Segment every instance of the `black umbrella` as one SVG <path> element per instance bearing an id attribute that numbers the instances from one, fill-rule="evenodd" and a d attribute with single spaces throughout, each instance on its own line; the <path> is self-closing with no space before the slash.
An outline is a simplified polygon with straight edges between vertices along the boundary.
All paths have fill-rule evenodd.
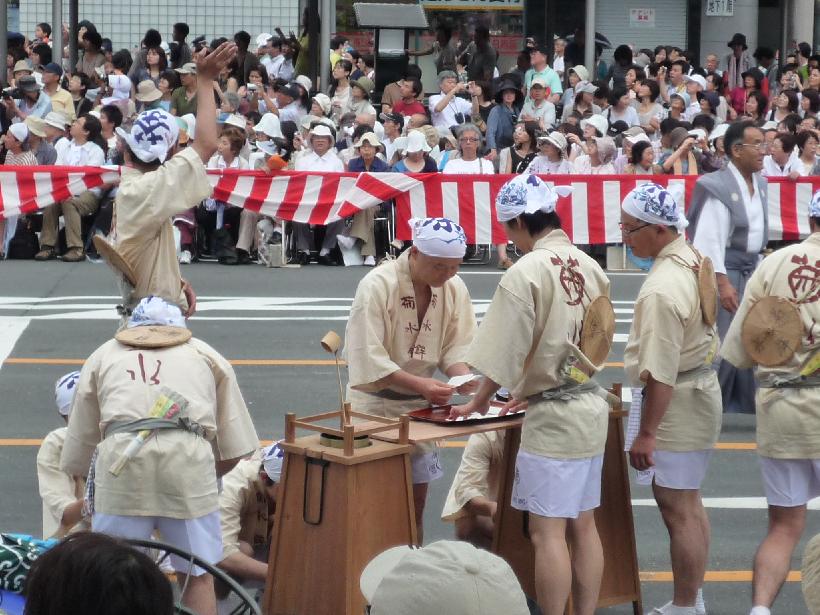
<path id="1" fill-rule="evenodd" d="M 595 44 L 600 46 L 605 49 L 609 49 L 612 48 L 612 44 L 608 38 L 604 35 L 596 31 L 595 34 Z M 568 41 L 574 40 L 575 35 L 574 33 L 564 38 Z"/>

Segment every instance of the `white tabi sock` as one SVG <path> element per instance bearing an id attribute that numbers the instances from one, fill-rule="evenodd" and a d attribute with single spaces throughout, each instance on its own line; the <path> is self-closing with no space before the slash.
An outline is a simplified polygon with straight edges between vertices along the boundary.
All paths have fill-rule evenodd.
<path id="1" fill-rule="evenodd" d="M 768 607 L 757 605 L 752 608 L 749 615 L 771 615 L 771 611 Z"/>

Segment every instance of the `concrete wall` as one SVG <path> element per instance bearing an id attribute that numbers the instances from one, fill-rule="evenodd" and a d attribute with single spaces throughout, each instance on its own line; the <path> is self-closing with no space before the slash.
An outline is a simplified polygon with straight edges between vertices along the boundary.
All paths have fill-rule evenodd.
<path id="1" fill-rule="evenodd" d="M 195 3 L 178 0 L 91 0 L 79 2 L 79 19 L 87 19 L 96 25 L 102 36 L 112 39 L 114 50 L 125 48 L 130 50 L 138 45 L 147 29 L 154 28 L 160 31 L 164 40 L 170 40 L 172 24 L 179 21 L 188 22 L 191 32 L 190 40 L 203 34 L 210 40 L 219 36 L 230 37 L 239 30 L 247 30 L 254 37 L 263 32 L 273 33 L 273 28 L 279 25 L 286 34 L 289 30 L 297 30 L 299 18 L 297 0 L 205 0 Z M 20 7 L 20 30 L 32 37 L 36 23 L 44 21 L 52 23 L 51 0 L 24 0 Z M 68 0 L 63 0 L 64 22 L 68 22 Z"/>

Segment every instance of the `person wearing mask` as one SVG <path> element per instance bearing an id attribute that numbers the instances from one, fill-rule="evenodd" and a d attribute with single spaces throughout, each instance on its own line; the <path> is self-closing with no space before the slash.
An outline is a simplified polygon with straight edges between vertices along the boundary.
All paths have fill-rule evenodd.
<path id="1" fill-rule="evenodd" d="M 63 216 L 65 222 L 67 251 L 62 257 L 63 262 L 78 262 L 85 259 L 82 236 L 82 217 L 97 212 L 102 188 L 94 188 L 66 200 L 46 207 L 43 216 L 43 225 L 40 238 L 40 250 L 35 256 L 35 260 L 42 261 L 54 259 L 57 255 L 59 216 Z M 103 166 L 105 162 L 105 143 L 102 139 L 100 121 L 90 114 L 77 119 L 71 124 L 70 133 L 71 138 L 66 147 L 59 150 L 56 165 L 81 167 L 86 166 Z"/>

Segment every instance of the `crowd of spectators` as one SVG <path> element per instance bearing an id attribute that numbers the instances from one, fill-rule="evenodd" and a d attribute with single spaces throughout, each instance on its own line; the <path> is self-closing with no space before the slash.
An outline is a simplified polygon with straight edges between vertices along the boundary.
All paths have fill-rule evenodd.
<path id="1" fill-rule="evenodd" d="M 309 64 L 305 14 L 301 34 L 237 32 L 233 37 L 240 54 L 214 85 L 222 137 L 208 168 L 393 172 L 694 175 L 715 171 L 728 164 L 722 141 L 729 122 L 750 119 L 767 135 L 764 175 L 795 177 L 819 174 L 820 57 L 804 42 L 784 56 L 762 47 L 750 54 L 743 33 L 728 40 L 728 54 L 708 53 L 702 67 L 691 52 L 668 46 L 637 50 L 625 44 L 615 47 L 611 66 L 601 61 L 594 68 L 572 63 L 578 52 L 572 40 L 556 39 L 547 44 L 528 38 L 512 72 L 499 74 L 497 53 L 484 26 L 476 27 L 471 40 L 457 40 L 446 24 L 437 28 L 434 45 L 408 55 L 435 55 L 436 90 L 425 96 L 419 65 L 410 62 L 401 78 L 377 92 L 373 56 L 338 35 L 330 43 L 331 74 L 327 84 L 315 84 L 304 74 Z M 115 134 L 141 111 L 161 107 L 179 118 L 181 146 L 189 145 L 196 135 L 196 68 L 191 55 L 226 39 L 191 41 L 186 23 L 173 24 L 170 42 L 157 30 L 147 30 L 137 52 L 115 50 L 91 22 L 82 21 L 78 33 L 80 56 L 75 66 L 68 66 L 67 49 L 55 54 L 50 44 L 50 24 L 40 23 L 31 37 L 12 38 L 7 62 L 9 89 L 4 92 L 0 121 L 4 135 L 1 157 L 6 165 L 94 165 L 122 163 Z M 390 217 L 392 205 L 325 227 L 285 224 L 209 199 L 177 219 L 180 263 L 211 258 L 225 264 L 246 264 L 267 253 L 263 246 L 286 241 L 286 253 L 294 263 L 342 264 L 340 249 L 358 252 L 367 266 L 387 244 L 377 220 Z M 109 232 L 116 185 L 105 185 L 47 208 L 43 216 L 0 221 L 0 256 L 83 261 L 92 249 L 89 235 Z M 497 253 L 501 268 L 512 264 L 501 244 Z"/>

